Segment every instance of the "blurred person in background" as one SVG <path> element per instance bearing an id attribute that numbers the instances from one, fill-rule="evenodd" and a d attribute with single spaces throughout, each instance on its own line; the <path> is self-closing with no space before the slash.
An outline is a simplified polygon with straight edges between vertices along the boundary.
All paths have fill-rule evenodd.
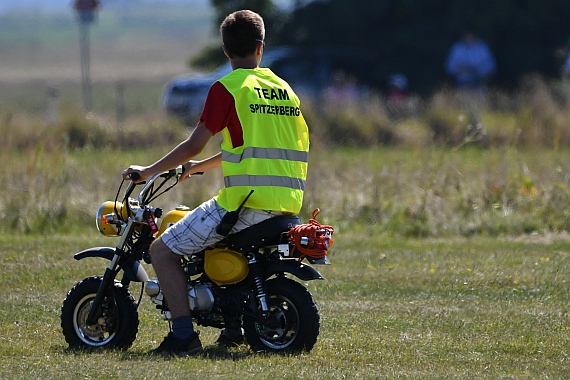
<path id="1" fill-rule="evenodd" d="M 408 80 L 406 76 L 400 73 L 395 73 L 390 76 L 388 80 L 388 85 L 387 102 L 392 103 L 398 103 L 407 100 L 408 96 L 408 92 L 407 90 L 408 84 Z"/>
<path id="2" fill-rule="evenodd" d="M 342 105 L 355 105 L 359 99 L 359 90 L 357 84 L 357 78 L 353 75 L 347 75 L 343 70 L 338 70 L 333 73 L 330 83 L 324 91 L 324 96 L 327 102 L 331 103 L 335 106 Z"/>
<path id="3" fill-rule="evenodd" d="M 461 40 L 454 44 L 449 53 L 445 66 L 447 73 L 453 78 L 458 89 L 473 90 L 486 90 L 489 81 L 496 69 L 495 59 L 490 49 L 486 43 L 476 36 L 471 28 L 466 28 L 463 33 Z"/>
<path id="4" fill-rule="evenodd" d="M 386 96 L 386 108 L 391 119 L 398 119 L 412 116 L 418 113 L 419 107 L 419 100 L 416 94 L 410 94 L 408 87 L 408 79 L 403 73 L 393 73 L 388 79 L 388 90 Z"/>

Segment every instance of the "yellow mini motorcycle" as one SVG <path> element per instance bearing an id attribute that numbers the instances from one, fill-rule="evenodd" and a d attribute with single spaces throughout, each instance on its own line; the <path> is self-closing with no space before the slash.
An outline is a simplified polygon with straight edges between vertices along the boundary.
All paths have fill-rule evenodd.
<path id="1" fill-rule="evenodd" d="M 309 264 L 328 264 L 327 249 L 332 243 L 333 227 L 318 224 L 315 212 L 310 224 L 301 224 L 297 216 L 280 215 L 262 222 L 238 233 L 230 234 L 220 242 L 198 253 L 181 258 L 181 265 L 187 275 L 188 298 L 192 317 L 198 325 L 219 328 L 242 329 L 247 343 L 253 351 L 294 353 L 312 350 L 319 334 L 320 318 L 314 299 L 305 286 L 291 277 L 306 281 L 323 279 L 320 273 Z M 151 242 L 188 213 L 190 209 L 181 206 L 164 214 L 162 210 L 151 206 L 151 202 L 174 187 L 183 173 L 183 166 L 155 175 L 143 184 L 128 181 L 122 201 L 118 199 L 123 183 L 119 188 L 115 201 L 103 202 L 97 213 L 96 224 L 99 231 L 106 236 L 120 238 L 116 247 L 94 247 L 74 254 L 76 260 L 94 257 L 107 259 L 109 263 L 103 275 L 88 277 L 79 282 L 68 292 L 61 309 L 61 325 L 65 339 L 71 348 L 92 349 L 124 349 L 130 347 L 136 338 L 139 326 L 138 308 L 144 291 L 161 312 L 165 320 L 170 321 L 171 316 L 157 279 L 149 277 L 141 261 L 151 263 L 148 251 Z M 132 283 L 142 283 L 139 299 L 135 300 L 131 293 Z M 138 196 L 134 198 L 135 189 L 139 189 Z"/>

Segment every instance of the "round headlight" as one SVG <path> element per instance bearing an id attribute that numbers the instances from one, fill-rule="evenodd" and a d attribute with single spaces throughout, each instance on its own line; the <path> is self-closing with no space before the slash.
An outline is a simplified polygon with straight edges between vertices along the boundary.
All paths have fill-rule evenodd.
<path id="1" fill-rule="evenodd" d="M 115 202 L 109 201 L 105 201 L 99 208 L 97 212 L 96 221 L 97 228 L 103 235 L 108 236 L 118 236 L 118 229 L 117 225 L 113 222 L 119 221 L 118 215 L 115 212 L 115 208 L 119 213 L 124 214 L 123 205 L 121 202 L 116 202 L 116 208 L 115 206 Z"/>

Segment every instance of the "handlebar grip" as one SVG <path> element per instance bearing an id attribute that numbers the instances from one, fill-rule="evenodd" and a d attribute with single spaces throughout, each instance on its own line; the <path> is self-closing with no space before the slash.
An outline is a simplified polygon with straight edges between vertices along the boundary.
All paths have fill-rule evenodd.
<path id="1" fill-rule="evenodd" d="M 140 179 L 140 177 L 139 173 L 134 172 L 130 174 L 130 179 L 134 181 L 136 181 Z"/>

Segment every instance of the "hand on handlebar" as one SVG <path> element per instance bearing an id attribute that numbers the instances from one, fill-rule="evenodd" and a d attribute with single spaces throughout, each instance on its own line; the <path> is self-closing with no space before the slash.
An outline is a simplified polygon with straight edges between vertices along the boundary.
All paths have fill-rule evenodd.
<path id="1" fill-rule="evenodd" d="M 131 165 L 131 166 L 123 171 L 122 174 L 123 179 L 128 180 L 130 180 L 134 182 L 139 183 L 146 181 L 150 176 L 145 173 L 146 168 L 141 166 L 135 165 Z"/>
<path id="2" fill-rule="evenodd" d="M 189 178 L 190 176 L 199 174 L 203 174 L 203 172 L 197 172 L 195 168 L 199 162 L 195 161 L 189 161 L 189 162 L 183 165 L 184 170 L 183 174 L 179 177 L 178 181 L 179 183 Z"/>

